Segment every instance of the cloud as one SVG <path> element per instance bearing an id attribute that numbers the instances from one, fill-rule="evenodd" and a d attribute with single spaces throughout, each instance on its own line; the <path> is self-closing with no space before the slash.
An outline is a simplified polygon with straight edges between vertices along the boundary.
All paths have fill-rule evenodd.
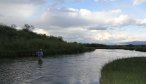
<path id="1" fill-rule="evenodd" d="M 146 35 L 136 35 L 130 34 L 126 32 L 122 31 L 119 31 L 115 32 L 110 30 L 106 31 L 96 30 L 89 30 L 85 28 L 81 27 L 76 28 L 72 27 L 74 28 L 60 29 L 48 29 L 50 34 L 52 34 L 56 36 L 62 36 L 66 41 L 73 42 L 75 41 L 85 43 L 104 43 L 109 44 L 116 43 L 125 42 L 137 40 L 144 40 Z M 55 30 L 60 30 L 58 31 Z"/>
<path id="2" fill-rule="evenodd" d="M 52 0 L 52 2 L 50 6 L 51 7 L 61 7 L 67 2 L 74 3 L 78 3 L 86 1 L 87 0 Z M 51 2 L 51 1 L 50 0 L 50 2 Z"/>
<path id="3" fill-rule="evenodd" d="M 34 23 L 30 21 L 34 20 L 33 19 L 34 15 L 37 11 L 40 5 L 41 5 L 47 0 L 1 0 L 0 3 L 0 11 L 1 9 L 0 13 L 1 17 L 0 15 L 0 23 L 13 24 L 19 25 L 21 24 L 30 23 Z"/>
<path id="4" fill-rule="evenodd" d="M 62 6 L 65 2 L 65 0 L 53 0 L 53 2 L 50 7 L 55 7 Z"/>
<path id="5" fill-rule="evenodd" d="M 41 9 L 44 7 L 45 3 L 47 0 L 1 0 L 0 3 L 0 23 L 12 24 L 21 25 L 26 23 L 31 24 L 37 27 L 34 31 L 35 32 L 50 35 L 63 36 L 64 39 L 68 41 L 73 41 L 84 42 L 84 43 L 88 42 L 101 43 L 103 42 L 108 43 L 126 41 L 137 40 L 146 38 L 144 36 L 129 34 L 124 32 L 118 31 L 114 32 L 113 28 L 114 29 L 117 29 L 122 27 L 131 26 L 146 26 L 146 18 L 144 19 L 139 19 L 131 17 L 131 15 L 126 14 L 120 9 L 115 9 L 99 11 L 94 11 L 84 8 L 76 9 L 78 8 L 68 8 L 64 7 L 64 4 L 70 2 L 79 3 L 84 1 L 86 0 L 51 0 L 51 2 L 47 3 L 48 8 Z M 112 1 L 114 0 L 97 0 L 101 2 L 103 1 L 106 2 Z M 137 3 L 139 2 L 134 2 Z"/>
<path id="6" fill-rule="evenodd" d="M 117 27 L 121 26 L 124 26 L 131 25 L 135 24 L 135 20 L 133 19 L 129 16 L 125 14 L 124 15 L 120 9 L 117 9 L 109 11 L 91 11 L 87 9 L 82 9 L 66 8 L 49 8 L 48 10 L 44 12 L 38 21 L 38 24 L 42 24 L 48 26 L 53 26 L 65 28 L 70 27 L 90 27 L 88 26 L 92 27 L 96 25 L 96 26 L 103 25 L 107 27 L 108 26 L 119 26 Z M 102 27 L 99 27 L 100 30 Z M 105 28 L 105 27 L 103 28 L 104 30 Z"/>
<path id="7" fill-rule="evenodd" d="M 93 0 L 96 2 L 110 2 L 108 1 L 112 2 L 116 0 L 114 0 Z"/>
<path id="8" fill-rule="evenodd" d="M 135 20 L 131 18 L 127 15 L 123 14 L 120 14 L 119 16 L 113 19 L 111 19 L 112 21 L 109 20 L 110 23 L 114 26 L 126 26 L 135 24 Z"/>
<path id="9" fill-rule="evenodd" d="M 50 35 L 48 31 L 44 29 L 40 28 L 36 28 L 32 31 L 38 33 L 39 34 L 43 34 Z"/>
<path id="10" fill-rule="evenodd" d="M 1 4 L 38 4 L 45 3 L 47 1 L 45 0 L 1 0 L 1 2 L 0 0 Z"/>
<path id="11" fill-rule="evenodd" d="M 37 23 L 35 24 L 44 25 L 44 27 L 53 26 L 65 28 L 70 27 L 92 27 L 96 25 L 104 25 L 107 27 L 115 27 L 133 25 L 144 25 L 144 22 L 140 21 L 138 22 L 136 19 L 132 18 L 128 15 L 123 13 L 122 10 L 118 9 L 111 10 L 107 11 L 93 11 L 86 9 L 79 9 L 71 8 L 59 7 L 51 6 L 53 7 L 50 7 L 41 15 L 40 19 L 37 19 Z M 34 16 L 36 17 L 38 10 L 38 3 L 43 3 L 47 0 L 13 0 L 13 3 L 12 0 L 2 0 L 4 1 L 0 1 L 0 20 L 4 22 L 5 23 L 14 24 L 18 22 L 18 24 L 23 23 L 23 24 L 28 22 L 33 24 L 35 19 L 33 18 Z M 54 3 L 58 4 L 62 4 L 66 2 L 68 0 L 53 0 Z M 80 2 L 85 0 L 70 0 L 73 1 Z M 101 28 L 106 29 L 102 27 L 96 27 L 96 28 L 101 30 Z M 5 9 L 5 10 L 3 9 L 4 7 Z M 37 17 L 39 17 L 38 15 Z"/>
<path id="12" fill-rule="evenodd" d="M 65 9 L 67 8 L 63 9 L 65 8 L 58 9 L 54 8 L 56 9 L 50 9 L 44 13 L 42 15 L 39 21 L 38 22 L 38 23 L 48 26 L 55 26 L 64 28 L 69 27 L 73 27 L 84 26 L 89 24 L 92 23 L 88 21 L 83 18 L 79 15 L 79 10 L 77 9 L 69 8 Z"/>
<path id="13" fill-rule="evenodd" d="M 146 2 L 146 0 L 134 0 L 133 4 L 136 5 L 138 5 Z"/>
<path id="14" fill-rule="evenodd" d="M 106 30 L 110 27 L 107 26 L 99 25 L 95 25 L 87 27 L 88 30 Z"/>
<path id="15" fill-rule="evenodd" d="M 36 9 L 35 8 L 33 5 L 12 5 L 8 6 L 3 4 L 0 5 L 0 11 L 1 9 L 0 14 L 2 15 L 0 19 L 1 22 L 9 24 L 10 22 L 10 24 L 17 23 L 19 24 L 20 22 L 24 24 L 26 22 L 31 22 L 29 20 L 31 19 L 28 19 L 32 16 Z M 3 9 L 4 8 L 6 9 Z"/>
<path id="16" fill-rule="evenodd" d="M 123 13 L 122 10 L 118 9 L 111 10 L 107 11 L 91 11 L 87 9 L 82 9 L 66 8 L 50 8 L 42 14 L 40 18 L 39 20 L 38 18 L 37 24 L 44 25 L 45 27 L 49 27 L 50 26 L 64 28 L 77 27 L 81 27 L 95 29 L 103 30 L 114 27 L 122 27 L 131 25 L 136 26 L 146 26 L 146 19 L 139 19 L 131 17 L 127 14 Z"/>
<path id="17" fill-rule="evenodd" d="M 142 26 L 146 26 L 146 18 L 142 19 L 138 19 L 136 22 L 137 25 Z"/>
<path id="18" fill-rule="evenodd" d="M 140 37 L 142 36 L 140 35 L 135 35 L 124 32 L 118 31 L 114 32 L 113 28 L 117 28 L 129 26 L 146 26 L 146 20 L 144 19 L 138 19 L 130 17 L 128 14 L 125 14 L 121 11 L 123 10 L 118 9 L 106 11 L 91 11 L 87 9 L 83 9 L 65 8 L 49 8 L 48 10 L 44 12 L 38 21 L 37 24 L 45 26 L 44 28 L 48 29 L 50 34 L 58 36 L 63 36 L 64 39 L 68 41 L 74 41 L 86 43 L 88 42 L 99 43 L 104 43 L 123 42 L 136 40 L 145 39 Z"/>

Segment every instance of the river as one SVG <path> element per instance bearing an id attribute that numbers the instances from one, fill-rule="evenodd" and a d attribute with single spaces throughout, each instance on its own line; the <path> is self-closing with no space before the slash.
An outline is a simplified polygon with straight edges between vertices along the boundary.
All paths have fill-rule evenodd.
<path id="1" fill-rule="evenodd" d="M 37 58 L 32 57 L 28 58 L 6 59 L 0 59 L 0 84 L 99 84 L 100 74 L 100 72 L 102 68 L 105 64 L 117 59 L 131 57 L 139 57 L 146 56 L 146 53 L 144 52 L 133 51 L 118 49 L 112 49 L 114 50 L 106 49 L 96 49 L 95 51 L 91 52 L 83 53 L 81 54 L 67 55 L 52 57 L 47 57 L 43 58 L 43 62 L 42 63 L 38 63 Z"/>

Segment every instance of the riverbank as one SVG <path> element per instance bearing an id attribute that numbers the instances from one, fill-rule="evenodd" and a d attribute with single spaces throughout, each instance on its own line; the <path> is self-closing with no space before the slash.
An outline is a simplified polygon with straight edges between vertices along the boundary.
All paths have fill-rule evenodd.
<path id="1" fill-rule="evenodd" d="M 43 34 L 39 34 L 32 32 L 31 27 L 30 25 L 24 26 L 25 27 L 20 30 L 16 30 L 18 29 L 5 25 L 0 25 L 0 57 L 20 57 L 35 56 L 36 51 L 39 51 L 37 50 L 42 49 L 45 55 L 45 56 L 49 56 L 65 54 L 72 54 L 81 53 L 89 51 L 91 51 L 95 50 L 95 48 L 87 47 L 79 43 L 75 42 L 68 42 L 64 41 L 62 37 L 46 36 L 48 35 Z"/>
<path id="2" fill-rule="evenodd" d="M 125 45 L 110 45 L 100 44 L 96 44 L 92 43 L 90 44 L 83 44 L 87 47 L 92 47 L 98 49 L 120 49 L 129 50 L 133 50 L 137 51 L 146 52 L 146 45 L 131 45 L 133 44 Z"/>
<path id="3" fill-rule="evenodd" d="M 112 62 L 104 66 L 101 73 L 101 80 L 100 78 L 101 84 L 146 84 L 146 79 L 145 81 L 146 75 L 146 58 L 142 57 L 133 57 L 135 58 L 120 59 Z"/>

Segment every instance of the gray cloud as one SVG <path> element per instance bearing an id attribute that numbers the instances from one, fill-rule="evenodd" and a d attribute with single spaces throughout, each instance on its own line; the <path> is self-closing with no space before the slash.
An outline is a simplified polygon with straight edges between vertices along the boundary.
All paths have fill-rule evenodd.
<path id="1" fill-rule="evenodd" d="M 0 14 L 0 18 L 4 16 L 5 15 Z"/>
<path id="2" fill-rule="evenodd" d="M 136 23 L 135 19 L 131 18 L 127 15 L 126 14 L 122 14 L 121 11 L 117 10 L 108 11 L 104 12 L 106 11 L 101 11 L 93 12 L 89 10 L 85 9 L 81 9 L 65 8 L 55 8 L 51 7 L 53 8 L 49 8 L 49 10 L 45 11 L 45 12 L 42 16 L 40 20 L 39 20 L 37 24 L 41 24 L 47 26 L 55 26 L 63 28 L 72 27 L 83 27 L 87 28 L 91 30 L 104 30 L 108 29 L 112 27 L 121 27 L 131 25 L 136 25 Z"/>
<path id="3" fill-rule="evenodd" d="M 45 12 L 45 15 L 42 16 L 46 18 L 43 18 L 40 23 L 41 24 L 48 26 L 55 26 L 63 28 L 71 27 L 86 26 L 90 24 L 91 24 L 91 22 L 86 20 L 85 19 L 80 17 L 80 15 L 79 17 L 76 10 L 75 10 L 64 8 L 56 9 L 58 8 L 52 8 Z"/>
<path id="4" fill-rule="evenodd" d="M 32 18 L 32 16 L 36 11 L 39 6 L 45 4 L 46 0 L 0 0 L 0 23 L 10 24 L 14 24 L 18 25 L 28 23 L 33 23 L 32 20 L 31 16 Z"/>
<path id="5" fill-rule="evenodd" d="M 0 3 L 3 4 L 40 4 L 46 2 L 46 0 L 0 0 Z"/>
<path id="6" fill-rule="evenodd" d="M 53 6 L 53 8 L 57 7 L 56 8 L 60 7 L 64 7 L 64 4 L 69 1 L 71 3 L 77 3 L 85 1 L 86 0 L 52 0 L 52 3 L 49 5 L 51 9 Z"/>
<path id="7" fill-rule="evenodd" d="M 111 27 L 100 25 L 93 25 L 95 26 L 91 26 L 87 27 L 87 29 L 92 30 L 106 30 L 110 28 Z"/>

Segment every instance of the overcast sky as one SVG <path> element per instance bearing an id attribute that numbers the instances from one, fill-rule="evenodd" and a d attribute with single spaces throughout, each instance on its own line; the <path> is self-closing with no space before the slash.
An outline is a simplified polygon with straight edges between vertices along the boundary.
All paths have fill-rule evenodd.
<path id="1" fill-rule="evenodd" d="M 62 36 L 65 40 L 69 41 L 73 41 L 85 43 L 107 43 L 107 44 L 124 42 L 131 41 L 142 41 L 146 40 L 146 0 L 0 0 L 0 23 L 3 23 L 8 25 L 15 24 L 19 26 L 21 26 L 25 24 L 31 24 L 35 26 L 37 28 L 33 31 L 40 33 L 44 33 L 48 35 Z"/>

